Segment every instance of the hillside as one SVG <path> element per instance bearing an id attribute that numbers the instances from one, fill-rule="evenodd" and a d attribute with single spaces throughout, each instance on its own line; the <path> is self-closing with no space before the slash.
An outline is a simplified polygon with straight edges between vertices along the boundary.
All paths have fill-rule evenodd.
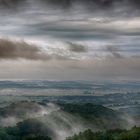
<path id="1" fill-rule="evenodd" d="M 61 106 L 62 110 L 71 114 L 75 116 L 79 117 L 83 119 L 92 126 L 92 124 L 94 128 L 96 127 L 100 129 L 108 129 L 113 128 L 111 129 L 119 128 L 123 128 L 127 126 L 127 123 L 125 119 L 124 118 L 125 115 L 124 114 L 113 110 L 105 107 L 101 105 L 95 105 L 91 103 L 87 103 L 85 104 L 58 104 Z"/>
<path id="2" fill-rule="evenodd" d="M 23 101 L 21 102 L 19 102 L 13 103 L 3 108 L 0 108 L 0 117 L 6 117 L 11 116 L 22 117 L 28 114 L 35 113 L 39 112 L 42 108 L 42 106 L 34 102 L 29 102 L 25 101 L 25 102 Z"/>
<path id="3" fill-rule="evenodd" d="M 86 104 L 73 104 L 65 103 L 57 104 L 49 103 L 46 105 L 41 105 L 40 103 L 30 102 L 17 102 L 5 107 L 0 109 L 0 122 L 2 129 L 6 129 L 6 133 L 11 136 L 10 137 L 16 136 L 16 138 L 20 136 L 25 137 L 29 137 L 33 135 L 40 137 L 41 136 L 50 137 L 57 140 L 63 139 L 69 136 L 71 136 L 87 129 L 90 129 L 94 131 L 94 132 L 120 128 L 127 128 L 127 121 L 126 121 L 122 118 L 122 114 L 113 110 L 100 105 L 95 105 L 90 103 Z M 7 133 L 7 129 L 8 127 L 8 131 Z M 10 129 L 10 134 L 9 132 Z M 16 130 L 16 135 L 15 133 Z"/>
<path id="4" fill-rule="evenodd" d="M 76 133 L 74 136 L 66 138 L 66 140 L 82 140 L 80 139 L 85 140 L 139 140 L 140 138 L 140 127 L 136 128 L 138 127 L 134 127 L 130 130 L 119 130 L 121 129 L 112 130 L 104 132 L 99 132 L 95 133 L 92 131 L 90 129 L 83 132 L 80 132 L 80 133 L 76 135 Z"/>

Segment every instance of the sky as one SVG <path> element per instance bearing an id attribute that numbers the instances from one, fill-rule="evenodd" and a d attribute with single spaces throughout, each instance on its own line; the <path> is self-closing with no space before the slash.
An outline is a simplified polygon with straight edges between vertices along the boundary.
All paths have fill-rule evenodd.
<path id="1" fill-rule="evenodd" d="M 140 80 L 140 0 L 0 0 L 0 79 L 36 79 L 59 80 L 133 80 Z"/>

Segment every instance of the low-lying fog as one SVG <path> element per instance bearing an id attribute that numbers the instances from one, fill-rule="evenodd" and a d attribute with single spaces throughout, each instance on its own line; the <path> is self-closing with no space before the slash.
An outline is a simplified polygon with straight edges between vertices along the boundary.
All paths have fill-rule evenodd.
<path id="1" fill-rule="evenodd" d="M 98 126 L 90 124 L 90 122 L 87 123 L 82 117 L 73 115 L 69 113 L 64 111 L 57 105 L 53 103 L 48 103 L 47 105 L 43 105 L 33 102 L 16 102 L 18 103 L 13 103 L 10 109 L 10 106 L 5 110 L 9 110 L 5 113 L 7 115 L 3 116 L 1 114 L 0 121 L 1 127 L 14 126 L 19 122 L 21 122 L 28 119 L 35 119 L 40 122 L 42 123 L 43 127 L 45 127 L 51 132 L 50 135 L 53 139 L 60 140 L 62 140 L 67 137 L 75 134 L 76 133 L 80 133 L 78 132 L 88 129 L 86 128 L 90 128 L 96 131 L 101 129 Z M 127 115 L 121 117 L 127 121 L 127 125 L 123 127 L 126 128 L 130 128 L 136 124 L 135 119 Z M 24 114 L 19 114 L 22 113 Z"/>
<path id="2" fill-rule="evenodd" d="M 81 119 L 74 116 L 61 110 L 60 107 L 52 103 L 48 103 L 47 106 L 43 106 L 36 103 L 22 102 L 21 102 L 20 107 L 14 108 L 14 110 L 12 107 L 10 111 L 15 111 L 13 115 L 4 117 L 0 117 L 0 123 L 2 127 L 13 126 L 14 126 L 19 122 L 21 122 L 28 119 L 37 119 L 37 121 L 43 122 L 43 126 L 44 125 L 53 133 L 52 137 L 57 140 L 61 140 L 65 138 L 81 131 L 86 129 L 87 127 L 88 126 L 84 126 L 83 123 Z M 25 114 L 23 118 L 23 116 L 18 116 L 18 111 L 21 111 L 22 113 L 23 109 Z M 32 109 L 31 112 L 28 108 L 28 107 Z M 24 108 L 21 107 L 23 104 L 24 106 Z"/>

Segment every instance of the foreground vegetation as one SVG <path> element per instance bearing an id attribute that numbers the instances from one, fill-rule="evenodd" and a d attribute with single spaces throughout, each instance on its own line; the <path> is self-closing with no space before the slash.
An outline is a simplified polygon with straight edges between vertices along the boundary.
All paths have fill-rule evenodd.
<path id="1" fill-rule="evenodd" d="M 23 123 L 18 123 L 18 125 L 14 127 L 12 127 L 0 128 L 0 140 L 51 140 L 52 138 L 48 136 L 50 132 L 45 128 L 43 128 L 42 124 L 41 124 L 35 120 L 31 120 Z M 118 129 L 105 131 L 99 132 L 94 132 L 90 129 L 87 130 L 83 132 L 78 133 L 80 134 L 74 134 L 76 135 L 67 138 L 64 140 L 140 140 L 140 127 L 134 127 L 130 130 L 124 130 Z"/>
<path id="2" fill-rule="evenodd" d="M 15 126 L 11 127 L 6 127 L 0 128 L 0 140 L 50 140 L 52 139 L 48 136 L 48 132 L 47 128 L 43 126 L 44 125 L 37 120 L 35 119 L 30 119 L 19 123 Z"/>
<path id="3" fill-rule="evenodd" d="M 91 129 L 84 131 L 86 132 L 81 133 L 81 132 L 77 135 L 75 135 L 71 137 L 66 138 L 66 140 L 140 140 L 140 126 L 139 128 L 137 127 L 133 127 L 132 129 L 127 131 L 128 130 L 119 130 L 119 129 L 107 131 L 105 132 L 97 132 L 95 133 L 90 130 Z"/>
<path id="4" fill-rule="evenodd" d="M 123 117 L 122 119 L 123 114 L 121 113 L 105 107 L 101 105 L 95 105 L 90 103 L 82 104 L 72 103 L 74 104 L 66 103 L 60 103 L 56 105 L 60 106 L 58 110 L 56 106 L 44 105 L 34 102 L 17 102 L 19 103 L 14 103 L 0 109 L 0 140 L 57 140 L 59 136 L 59 140 L 140 140 L 140 127 L 134 127 L 130 130 L 124 130 L 129 127 L 127 127 L 127 123 Z M 53 112 L 46 114 L 42 114 L 42 112 L 46 112 L 50 110 Z M 13 118 L 17 121 L 11 125 L 11 121 Z M 74 134 L 85 129 L 89 129 L 84 132 L 80 132 L 79 134 Z M 71 136 L 67 138 L 67 136 Z M 75 131 L 76 128 L 78 129 Z"/>

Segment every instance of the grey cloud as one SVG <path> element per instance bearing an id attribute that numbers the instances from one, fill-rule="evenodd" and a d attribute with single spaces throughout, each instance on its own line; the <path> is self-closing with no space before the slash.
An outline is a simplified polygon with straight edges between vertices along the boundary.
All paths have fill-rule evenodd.
<path id="1" fill-rule="evenodd" d="M 15 8 L 23 1 L 21 0 L 0 0 L 0 7 L 5 8 Z"/>
<path id="2" fill-rule="evenodd" d="M 25 63 L 26 62 L 20 61 L 2 61 L 0 67 L 1 71 L 0 72 L 0 77 L 4 79 L 44 79 L 65 80 L 94 80 L 102 79 L 100 80 L 118 79 L 122 79 L 122 80 L 126 79 L 131 80 L 140 79 L 140 59 L 138 58 L 127 58 L 123 57 L 125 58 L 119 59 L 107 58 L 102 60 L 98 59 L 80 60 L 74 61 L 76 60 L 63 61 L 53 60 L 47 61 L 47 63 L 44 61 L 29 61 Z"/>
<path id="3" fill-rule="evenodd" d="M 100 10 L 101 11 L 108 12 L 110 10 L 115 13 L 122 14 L 122 10 L 124 15 L 125 12 L 128 15 L 132 15 L 132 13 L 137 13 L 138 11 L 139 13 L 140 4 L 139 0 L 116 0 L 118 1 L 112 0 L 39 0 L 41 1 L 35 0 L 4 0 L 0 0 L 0 6 L 9 7 L 19 7 L 23 5 L 29 6 L 35 4 L 40 4 L 44 6 L 49 7 L 53 6 L 57 7 L 61 9 L 69 10 L 76 6 L 82 5 L 86 9 L 91 11 L 95 11 L 95 12 Z M 115 9 L 119 9 L 120 10 L 115 10 Z M 131 14 L 130 11 L 132 12 Z M 52 9 L 54 9 L 53 7 Z"/>
<path id="4" fill-rule="evenodd" d="M 68 42 L 69 48 L 69 50 L 73 52 L 80 53 L 87 52 L 87 48 L 85 46 L 78 44 L 70 42 Z"/>
<path id="5" fill-rule="evenodd" d="M 0 59 L 17 59 L 19 58 L 33 60 L 45 60 L 49 59 L 49 56 L 45 55 L 46 54 L 42 54 L 42 50 L 37 46 L 32 44 L 29 44 L 23 41 L 13 41 L 6 39 L 0 39 Z"/>
<path id="6" fill-rule="evenodd" d="M 117 6 L 120 8 L 119 6 L 121 5 L 125 6 L 130 5 L 136 7 L 134 8 L 139 8 L 140 4 L 139 0 L 116 0 L 118 1 L 110 0 L 41 0 L 42 2 L 53 5 L 58 6 L 59 6 L 66 9 L 67 8 L 69 8 L 76 4 L 81 4 L 85 6 L 88 6 L 86 7 L 92 9 L 90 10 L 95 10 L 104 8 L 107 9 Z M 94 9 L 91 8 L 95 7 L 94 8 Z"/>
<path id="7" fill-rule="evenodd" d="M 78 3 L 81 4 L 79 3 L 83 4 L 95 6 L 107 7 L 111 5 L 112 4 L 112 0 L 103 0 L 105 1 L 99 0 L 85 0 L 87 1 L 83 0 L 44 0 L 47 2 L 52 4 L 61 6 L 66 7 L 71 7 L 74 3 Z"/>
<path id="8" fill-rule="evenodd" d="M 49 50 L 48 51 L 42 48 L 41 47 L 34 44 L 28 43 L 24 41 L 14 41 L 6 39 L 0 39 L 0 60 L 8 60 L 6 59 L 13 60 L 21 59 L 34 60 L 40 60 L 44 61 L 53 60 L 60 60 L 58 61 L 71 60 L 73 57 L 74 56 L 70 53 L 74 52 L 78 53 L 85 52 L 87 51 L 85 47 L 84 46 L 69 42 L 65 44 L 69 46 L 69 48 L 65 48 L 67 49 L 64 51 L 63 49 L 55 47 L 54 50 L 52 45 L 51 47 L 53 48 Z M 70 54 L 65 53 L 68 49 L 69 53 Z M 64 52 L 62 52 L 63 50 Z"/>
<path id="9" fill-rule="evenodd" d="M 61 3 L 75 3 L 75 0 L 39 0 L 41 1 L 33 0 L 24 1 L 20 0 L 0 0 L 1 1 L 6 1 L 6 3 L 14 3 L 14 1 L 19 1 L 16 3 L 26 3 L 19 8 L 19 12 L 14 13 L 0 12 L 0 21 L 1 19 L 0 28 L 1 34 L 7 36 L 31 36 L 40 37 L 48 36 L 60 39 L 79 40 L 89 40 L 98 39 L 102 40 L 103 39 L 108 40 L 106 39 L 111 39 L 119 35 L 132 36 L 139 36 L 139 26 L 134 24 L 135 23 L 139 24 L 137 20 L 131 20 L 126 18 L 126 16 L 123 16 L 124 18 L 119 18 L 117 13 L 114 17 L 112 9 L 109 13 L 105 13 L 109 10 L 102 11 L 102 9 L 98 12 L 88 12 L 82 9 L 74 8 L 71 10 L 65 12 L 56 8 L 49 6 L 47 7 L 39 3 L 43 2 L 47 2 L 58 5 L 64 5 Z M 76 2 L 82 3 L 86 3 L 91 5 L 95 3 L 99 4 L 104 3 L 111 1 L 112 0 L 104 0 L 104 2 L 95 0 L 76 0 Z M 123 12 L 119 15 L 122 17 Z M 121 0 L 119 0 L 118 3 L 121 3 Z M 118 5 L 118 12 L 120 7 Z M 127 13 L 130 15 L 131 12 Z M 131 21 L 135 22 L 132 24 Z M 126 3 L 122 1 L 122 3 Z"/>
<path id="10" fill-rule="evenodd" d="M 140 5 L 140 1 L 138 0 L 41 0 L 41 1 L 46 3 L 47 4 L 52 4 L 50 5 L 61 7 L 59 8 L 69 9 L 75 6 L 76 5 L 80 5 L 84 6 L 87 10 L 91 11 L 95 11 L 95 12 L 100 10 L 102 11 L 106 11 L 111 10 L 113 12 L 115 11 L 115 13 L 122 14 L 121 12 L 123 11 L 123 14 L 127 13 L 127 15 L 130 15 L 130 11 L 132 15 L 132 13 L 137 13 L 135 12 L 139 11 Z M 120 9 L 118 10 L 114 10 L 116 9 Z"/>
<path id="11" fill-rule="evenodd" d="M 117 47 L 108 45 L 109 46 L 106 46 L 107 51 L 112 54 L 114 58 L 123 58 L 123 57 L 119 52 L 118 48 Z"/>
<path id="12" fill-rule="evenodd" d="M 83 0 L 39 0 L 44 3 L 49 4 L 56 6 L 59 6 L 63 8 L 68 8 L 75 4 L 76 3 L 87 5 L 91 5 L 95 7 L 95 6 L 98 7 L 96 6 L 101 7 L 105 7 L 107 8 L 113 5 L 114 1 L 113 3 L 113 0 L 85 0 L 87 1 Z M 6 6 L 8 6 L 16 4 L 20 2 L 22 2 L 22 0 L 0 0 L 0 4 Z M 119 2 L 121 3 L 125 0 L 121 0 Z M 25 0 L 26 3 L 27 0 Z M 28 0 L 31 1 L 33 0 Z"/>

